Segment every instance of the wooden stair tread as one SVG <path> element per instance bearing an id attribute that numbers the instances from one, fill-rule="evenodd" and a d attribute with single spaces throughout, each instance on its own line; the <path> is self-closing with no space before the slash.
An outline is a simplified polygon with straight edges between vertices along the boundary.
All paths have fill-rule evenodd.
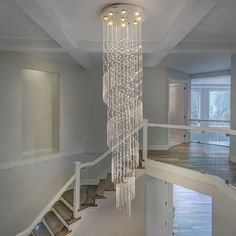
<path id="1" fill-rule="evenodd" d="M 62 194 L 62 196 L 73 208 L 73 189 L 71 189 L 66 191 Z"/>
<path id="2" fill-rule="evenodd" d="M 87 196 L 85 202 L 81 205 L 95 205 L 95 201 L 96 195 L 97 186 L 95 185 L 89 185 L 87 191 Z"/>
<path id="3" fill-rule="evenodd" d="M 33 236 L 33 235 L 36 236 L 51 236 L 51 235 L 44 224 L 45 223 L 40 222 L 42 223 L 37 224 L 32 233 L 30 236 L 32 235 Z"/>
<path id="4" fill-rule="evenodd" d="M 113 182 L 112 181 L 112 177 L 110 173 L 107 175 L 105 186 L 104 189 L 106 191 L 115 191 L 115 186 Z"/>
<path id="5" fill-rule="evenodd" d="M 105 179 L 101 179 L 99 182 L 96 192 L 96 198 L 104 198 L 104 192 L 106 181 Z"/>
<path id="6" fill-rule="evenodd" d="M 65 221 L 66 223 L 70 225 L 71 224 L 78 220 L 79 219 L 74 218 L 73 215 L 73 211 L 66 206 L 61 200 L 60 200 L 56 202 L 53 207 L 58 213 Z"/>
<path id="7" fill-rule="evenodd" d="M 82 206 L 85 202 L 87 197 L 88 186 L 86 185 L 84 185 L 80 187 L 80 203 Z"/>
<path id="8" fill-rule="evenodd" d="M 57 217 L 54 213 L 53 211 L 49 211 L 44 217 L 44 219 L 51 230 L 55 235 L 56 236 L 62 236 L 66 235 L 70 232 Z"/>

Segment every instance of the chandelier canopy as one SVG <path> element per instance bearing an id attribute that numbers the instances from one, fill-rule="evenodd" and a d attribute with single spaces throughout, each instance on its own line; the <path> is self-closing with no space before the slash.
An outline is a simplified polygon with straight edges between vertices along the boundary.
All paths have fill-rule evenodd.
<path id="1" fill-rule="evenodd" d="M 139 151 L 138 132 L 143 120 L 142 85 L 143 70 L 142 47 L 141 24 L 145 18 L 144 10 L 137 6 L 129 4 L 116 4 L 107 7 L 102 10 L 101 16 L 103 24 L 103 99 L 107 106 L 107 144 L 112 152 L 112 180 L 116 186 L 116 207 L 131 214 L 131 201 L 135 195 L 135 169 L 139 164 Z"/>

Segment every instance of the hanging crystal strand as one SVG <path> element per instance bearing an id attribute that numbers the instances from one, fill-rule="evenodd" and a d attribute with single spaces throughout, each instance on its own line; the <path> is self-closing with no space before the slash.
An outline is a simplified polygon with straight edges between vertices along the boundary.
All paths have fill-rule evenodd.
<path id="1" fill-rule="evenodd" d="M 107 106 L 107 144 L 110 148 L 112 152 L 112 180 L 116 186 L 116 207 L 131 215 L 131 201 L 135 195 L 135 169 L 139 163 L 139 155 L 138 132 L 139 127 L 142 122 L 142 72 L 143 74 L 142 63 L 141 32 L 141 22 L 138 23 L 138 17 L 143 10 L 132 5 L 121 5 L 105 9 L 102 16 L 104 20 L 103 27 L 103 59 L 104 63 L 103 68 L 104 75 L 103 82 L 103 99 Z"/>

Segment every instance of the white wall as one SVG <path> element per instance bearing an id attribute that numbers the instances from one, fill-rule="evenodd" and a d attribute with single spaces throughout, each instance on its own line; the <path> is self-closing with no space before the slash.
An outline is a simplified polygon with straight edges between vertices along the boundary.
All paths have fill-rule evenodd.
<path id="1" fill-rule="evenodd" d="M 160 123 L 167 124 L 168 122 L 168 67 L 161 65 L 155 68 L 144 68 L 143 89 L 144 116 L 144 118 L 148 119 L 150 123 Z M 149 129 L 148 141 L 149 149 L 168 149 L 168 133 L 166 129 L 155 129 L 151 128 L 153 129 Z"/>
<path id="2" fill-rule="evenodd" d="M 87 152 L 96 152 L 106 150 L 105 137 L 105 107 L 102 100 L 101 72 L 88 72 L 84 70 L 76 64 L 58 61 L 49 59 L 43 56 L 29 56 L 18 53 L 0 52 L 0 107 L 1 111 L 0 120 L 0 185 L 1 192 L 0 197 L 0 210 L 5 213 L 0 215 L 0 235 L 11 236 L 22 230 L 32 222 L 53 196 L 57 193 L 59 189 L 73 174 L 73 161 L 82 159 L 79 156 L 67 157 L 74 153 Z M 48 161 L 33 163 L 27 161 L 28 165 L 20 166 L 22 162 L 25 163 L 21 156 L 22 142 L 22 108 L 21 103 L 22 99 L 22 87 L 21 72 L 22 68 L 57 73 L 60 78 L 60 153 L 66 157 Z M 5 165 L 16 162 L 20 165 L 14 168 L 4 169 Z"/>
<path id="3" fill-rule="evenodd" d="M 120 211 L 117 211 L 115 205 L 115 198 L 110 202 L 97 211 L 86 216 L 86 218 L 78 227 L 78 228 L 74 234 L 75 235 L 92 236 L 90 235 L 103 236 L 144 236 L 146 231 L 145 201 L 145 177 L 141 175 L 136 181 L 136 194 L 135 198 L 132 202 L 132 214 L 130 219 L 128 215 Z"/>
<path id="4" fill-rule="evenodd" d="M 161 180 L 155 178 L 147 177 L 148 180 L 146 186 L 146 227 L 147 231 L 146 232 L 146 236 L 168 236 L 172 235 L 173 231 L 173 185 Z"/>
<path id="5" fill-rule="evenodd" d="M 51 150 L 56 147 L 52 144 L 56 141 L 52 140 L 55 138 L 58 139 L 53 132 L 60 128 L 58 127 L 52 128 L 55 122 L 59 125 L 58 121 L 59 117 L 59 109 L 54 107 L 59 105 L 57 100 L 52 98 L 56 96 L 59 100 L 58 90 L 57 92 L 53 85 L 58 89 L 59 77 L 56 78 L 54 73 L 45 72 L 32 70 L 25 70 L 25 68 L 22 72 L 22 152 L 33 152 L 41 150 Z M 55 108 L 58 112 L 58 114 L 53 114 Z"/>
<path id="6" fill-rule="evenodd" d="M 50 60 L 40 57 L 34 57 L 26 56 L 16 53 L 10 53 L 0 52 L 0 106 L 1 110 L 0 123 L 0 163 L 12 162 L 21 160 L 21 150 L 22 108 L 21 104 L 22 92 L 22 87 L 21 72 L 22 68 L 43 71 L 54 72 L 59 74 L 60 78 L 60 152 L 76 152 L 91 151 L 96 152 L 97 150 L 102 151 L 106 149 L 104 133 L 105 124 L 104 120 L 105 108 L 103 104 L 101 96 L 102 92 L 101 81 L 101 73 L 98 74 L 94 73 L 92 77 L 85 70 L 74 64 L 64 63 Z"/>
<path id="7" fill-rule="evenodd" d="M 189 170 L 171 165 L 166 166 L 164 163 L 159 165 L 158 163 L 149 165 L 149 162 L 145 172 L 151 176 L 165 181 L 185 187 L 212 197 L 212 204 L 213 202 L 212 211 L 213 236 L 235 236 L 236 203 L 236 193 L 234 189 L 231 189 L 225 185 L 224 186 L 223 179 L 221 182 L 217 177 L 213 177 L 202 174 L 195 171 Z M 221 190 L 223 188 L 222 185 L 227 189 L 227 193 Z M 218 183 L 221 187 L 216 187 Z M 216 185 L 212 184 L 215 181 Z"/>

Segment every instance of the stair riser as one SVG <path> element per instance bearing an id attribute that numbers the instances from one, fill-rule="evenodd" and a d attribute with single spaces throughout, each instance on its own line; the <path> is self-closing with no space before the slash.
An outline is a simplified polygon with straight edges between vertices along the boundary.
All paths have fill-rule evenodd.
<path id="1" fill-rule="evenodd" d="M 66 228 L 70 231 L 71 229 L 70 225 L 67 224 L 67 223 L 56 210 L 57 209 L 52 208 L 52 210 L 59 220 L 63 223 Z"/>
<path id="2" fill-rule="evenodd" d="M 74 211 L 73 206 L 70 205 L 72 204 L 69 204 L 62 196 L 60 199 L 69 209 L 73 211 L 73 209 Z"/>
<path id="3" fill-rule="evenodd" d="M 50 228 L 45 220 L 43 218 L 43 222 L 45 226 L 51 235 L 51 236 L 55 236 L 55 235 Z"/>

